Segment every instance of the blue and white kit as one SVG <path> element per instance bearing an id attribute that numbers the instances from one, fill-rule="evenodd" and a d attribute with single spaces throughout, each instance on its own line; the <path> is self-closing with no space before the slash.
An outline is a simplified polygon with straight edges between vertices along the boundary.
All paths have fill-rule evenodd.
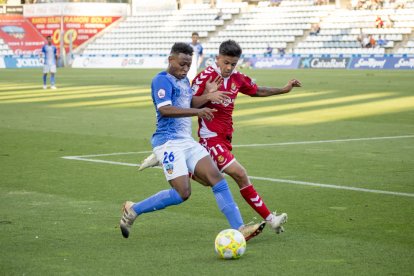
<path id="1" fill-rule="evenodd" d="M 57 50 L 55 46 L 53 45 L 47 45 L 47 44 L 42 47 L 42 51 L 44 59 L 44 63 L 43 72 L 45 74 L 50 72 L 51 73 L 56 73 L 56 56 Z"/>
<path id="2" fill-rule="evenodd" d="M 165 177 L 169 180 L 188 174 L 188 172 L 194 173 L 195 166 L 199 160 L 208 155 L 208 151 L 192 138 L 191 124 L 192 125 L 191 117 L 163 117 L 159 111 L 159 108 L 169 105 L 181 108 L 191 108 L 192 91 L 188 79 L 178 79 L 164 71 L 158 74 L 153 80 L 151 85 L 153 102 L 156 109 L 157 121 L 156 130 L 152 137 L 152 144 L 153 150 L 158 160 L 163 166 Z"/>

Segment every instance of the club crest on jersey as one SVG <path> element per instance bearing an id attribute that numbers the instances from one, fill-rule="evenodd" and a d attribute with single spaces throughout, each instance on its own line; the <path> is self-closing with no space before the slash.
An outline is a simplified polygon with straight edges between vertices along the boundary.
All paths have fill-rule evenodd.
<path id="1" fill-rule="evenodd" d="M 232 93 L 236 93 L 238 91 L 237 87 L 235 83 L 232 83 L 231 86 L 230 92 Z"/>
<path id="2" fill-rule="evenodd" d="M 227 160 L 223 157 L 225 156 L 219 155 L 217 158 L 218 164 L 221 165 L 225 163 L 226 161 Z"/>
<path id="3" fill-rule="evenodd" d="M 173 174 L 174 167 L 172 163 L 166 163 L 165 165 L 164 163 L 164 168 L 167 173 L 171 175 L 172 174 Z"/>
<path id="4" fill-rule="evenodd" d="M 163 89 L 159 89 L 157 93 L 159 98 L 161 99 L 165 97 L 166 93 L 167 92 Z"/>

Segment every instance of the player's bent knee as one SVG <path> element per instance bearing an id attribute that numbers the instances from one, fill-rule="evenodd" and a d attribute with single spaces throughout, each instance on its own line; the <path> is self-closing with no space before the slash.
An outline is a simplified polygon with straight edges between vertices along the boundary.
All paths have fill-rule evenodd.
<path id="1" fill-rule="evenodd" d="M 179 194 L 183 201 L 185 201 L 190 198 L 191 194 L 191 190 L 186 190 L 182 191 L 179 191 Z"/>

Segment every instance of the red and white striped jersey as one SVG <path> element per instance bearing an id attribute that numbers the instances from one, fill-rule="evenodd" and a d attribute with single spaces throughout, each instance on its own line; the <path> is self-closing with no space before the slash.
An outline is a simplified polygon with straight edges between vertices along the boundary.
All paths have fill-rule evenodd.
<path id="1" fill-rule="evenodd" d="M 205 107 L 217 109 L 217 112 L 214 113 L 214 120 L 209 121 L 199 118 L 198 123 L 199 123 L 198 136 L 201 138 L 207 138 L 219 136 L 232 136 L 233 130 L 233 124 L 232 115 L 234 108 L 234 104 L 237 97 L 238 93 L 242 93 L 251 96 L 256 94 L 257 90 L 257 86 L 251 79 L 251 78 L 241 73 L 234 70 L 228 78 L 224 78 L 223 83 L 219 88 L 219 91 L 232 92 L 229 94 L 230 100 L 222 103 L 216 102 L 209 102 L 205 104 Z M 192 85 L 193 95 L 198 96 L 202 95 L 204 91 L 206 83 L 210 79 L 214 80 L 220 74 L 220 70 L 215 63 L 214 65 L 208 67 L 197 75 L 193 81 Z"/>

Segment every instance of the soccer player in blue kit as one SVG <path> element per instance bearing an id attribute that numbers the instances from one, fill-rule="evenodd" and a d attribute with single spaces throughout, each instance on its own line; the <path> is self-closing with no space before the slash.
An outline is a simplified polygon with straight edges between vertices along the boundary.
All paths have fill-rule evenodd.
<path id="1" fill-rule="evenodd" d="M 56 47 L 52 44 L 52 40 L 51 36 L 47 36 L 47 42 L 48 43 L 43 46 L 41 51 L 43 55 L 44 60 L 43 75 L 43 89 L 47 89 L 47 74 L 49 73 L 51 74 L 50 81 L 51 85 L 51 89 L 56 89 L 55 82 L 55 74 L 57 70 L 56 68 L 57 62 L 57 51 Z"/>
<path id="2" fill-rule="evenodd" d="M 160 73 L 152 80 L 151 89 L 152 97 L 157 116 L 156 130 L 151 139 L 154 154 L 162 165 L 165 176 L 171 187 L 136 203 L 127 200 L 123 206 L 123 213 L 120 222 L 120 227 L 123 237 L 128 238 L 135 219 L 142 214 L 152 212 L 163 209 L 169 206 L 181 204 L 190 197 L 191 191 L 189 172 L 203 181 L 206 185 L 211 187 L 220 210 L 226 217 L 231 227 L 241 232 L 247 240 L 260 233 L 265 226 L 265 222 L 247 225 L 244 224 L 238 207 L 234 201 L 226 181 L 217 168 L 206 149 L 192 138 L 191 125 L 191 117 L 196 116 L 208 120 L 213 119 L 215 110 L 208 108 L 191 108 L 192 92 L 187 74 L 192 62 L 193 49 L 186 43 L 175 43 L 172 48 L 168 60 L 168 69 Z M 223 100 L 228 96 L 222 93 L 215 93 L 216 101 Z"/>
<path id="3" fill-rule="evenodd" d="M 190 82 L 193 80 L 198 73 L 198 69 L 200 66 L 203 60 L 203 48 L 200 42 L 199 41 L 199 35 L 197 32 L 193 32 L 192 35 L 192 42 L 188 44 L 192 47 L 193 51 L 192 62 L 191 66 L 187 75 Z"/>

